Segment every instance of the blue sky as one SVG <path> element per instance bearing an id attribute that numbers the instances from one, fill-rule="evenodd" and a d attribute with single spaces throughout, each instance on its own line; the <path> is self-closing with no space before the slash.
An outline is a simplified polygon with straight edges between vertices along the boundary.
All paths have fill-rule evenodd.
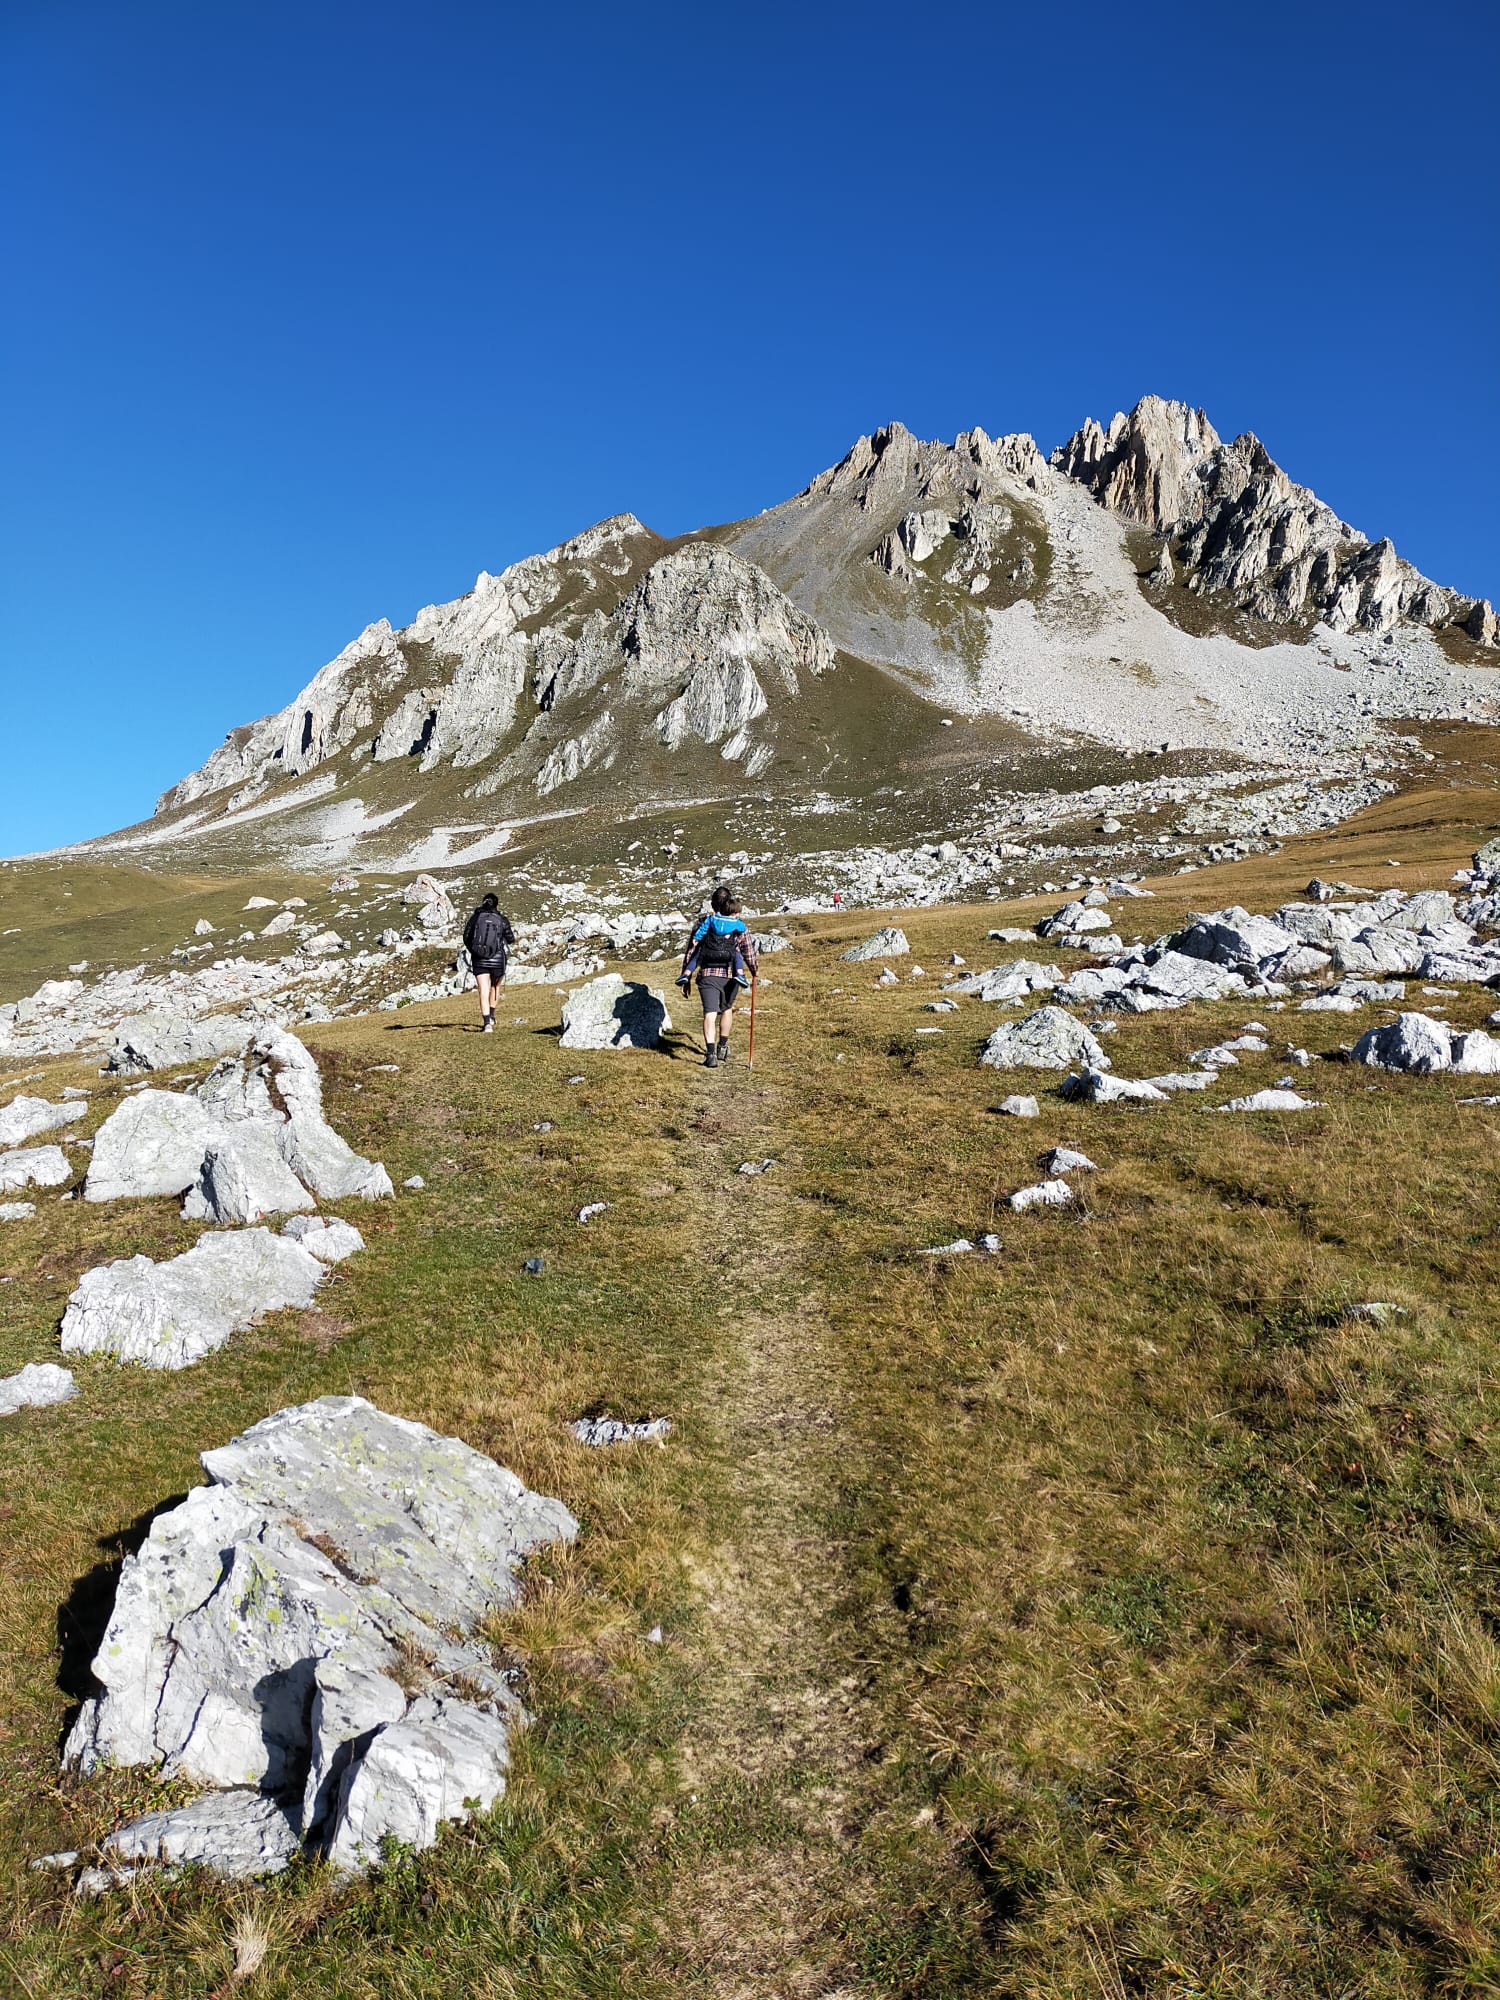
<path id="1" fill-rule="evenodd" d="M 847 4 L 522 8 L 457 3 L 9 0 L 0 15 L 0 145 L 9 305 L 0 326 L 5 415 L 0 853 L 35 848 L 134 821 L 235 724 L 278 707 L 366 622 L 459 594 L 474 578 L 626 507 L 665 533 L 749 513 L 782 498 L 891 416 L 927 435 L 1030 429 L 1044 447 L 1151 390 L 1201 403 L 1223 433 L 1254 428 L 1291 474 L 1444 583 L 1500 598 L 1494 459 L 1500 191 L 1493 112 L 1500 16 L 1491 4 L 1211 7 Z"/>

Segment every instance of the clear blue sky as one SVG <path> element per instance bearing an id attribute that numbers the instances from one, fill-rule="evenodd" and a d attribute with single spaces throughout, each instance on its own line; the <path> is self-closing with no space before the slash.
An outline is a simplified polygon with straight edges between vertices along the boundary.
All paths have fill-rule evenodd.
<path id="1" fill-rule="evenodd" d="M 1495 100 L 1500 14 L 1492 3 L 1211 6 L 820 4 L 520 7 L 381 0 L 5 0 L 0 18 L 6 384 L 0 853 L 81 837 L 137 819 L 233 725 L 279 706 L 366 622 L 459 594 L 475 577 L 626 507 L 666 533 L 745 514 L 782 498 L 893 415 L 924 435 L 1030 429 L 1044 447 L 1151 390 L 1201 403 L 1224 433 L 1253 427 L 1292 474 L 1445 583 L 1500 598 L 1495 459 L 1500 271 Z"/>

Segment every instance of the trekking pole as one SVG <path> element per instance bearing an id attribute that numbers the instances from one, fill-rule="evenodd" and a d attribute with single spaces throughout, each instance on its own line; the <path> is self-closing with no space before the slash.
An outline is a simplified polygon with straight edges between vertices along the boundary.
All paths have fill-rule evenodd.
<path id="1" fill-rule="evenodd" d="M 747 1070 L 753 1067 L 757 978 L 752 974 L 747 1060 Z"/>

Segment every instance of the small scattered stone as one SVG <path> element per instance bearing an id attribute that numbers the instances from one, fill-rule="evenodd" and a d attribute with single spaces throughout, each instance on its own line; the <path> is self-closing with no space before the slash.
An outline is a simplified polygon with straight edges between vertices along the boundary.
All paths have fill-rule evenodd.
<path id="1" fill-rule="evenodd" d="M 1020 1213 L 1039 1206 L 1052 1207 L 1066 1206 L 1076 1199 L 1073 1191 L 1066 1181 L 1059 1179 L 1050 1179 L 1044 1182 L 1020 1189 L 1009 1196 L 1008 1205 L 1014 1211 Z"/>
<path id="2" fill-rule="evenodd" d="M 673 1428 L 669 1419 L 661 1418 L 638 1422 L 629 1422 L 608 1417 L 574 1419 L 568 1427 L 574 1437 L 582 1444 L 595 1448 L 638 1442 L 663 1442 Z"/>
<path id="3" fill-rule="evenodd" d="M 29 1363 L 16 1374 L 0 1379 L 0 1416 L 11 1415 L 26 1407 L 46 1407 L 66 1401 L 77 1395 L 77 1386 L 71 1371 L 53 1363 Z"/>

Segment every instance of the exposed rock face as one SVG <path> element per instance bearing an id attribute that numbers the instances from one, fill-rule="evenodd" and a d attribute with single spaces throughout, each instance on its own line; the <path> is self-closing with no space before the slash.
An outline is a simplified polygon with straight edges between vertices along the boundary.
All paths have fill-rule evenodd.
<path id="1" fill-rule="evenodd" d="M 562 1007 L 563 1034 L 559 1045 L 565 1048 L 598 1050 L 655 1049 L 671 1026 L 664 992 L 637 982 L 628 982 L 619 974 L 609 973 L 587 983 L 568 996 Z"/>
<path id="2" fill-rule="evenodd" d="M 122 1882 L 143 1867 L 174 1868 L 189 1864 L 201 1865 L 224 1880 L 245 1880 L 282 1872 L 303 1849 L 294 1815 L 280 1802 L 257 1791 L 235 1790 L 204 1796 L 185 1805 L 149 1813 L 120 1828 L 101 1844 L 102 1865 L 80 1878 L 80 1889 L 97 1893 Z"/>
<path id="3" fill-rule="evenodd" d="M 1485 646 L 1500 642 L 1492 606 L 1435 585 L 1398 557 L 1388 539 L 1371 544 L 1308 491 L 1290 480 L 1251 433 L 1224 444 L 1203 412 L 1149 395 L 1128 415 L 1116 414 L 1107 431 L 1091 419 L 1053 455 L 1052 464 L 1087 487 L 1104 506 L 1170 539 L 1182 580 L 1191 591 L 1224 593 L 1235 605 L 1273 624 L 1317 616 L 1335 631 L 1389 632 L 1402 621 L 1435 628 L 1454 627 Z"/>
<path id="4" fill-rule="evenodd" d="M 1445 1025 L 1419 1012 L 1402 1012 L 1395 1022 L 1367 1031 L 1354 1046 L 1353 1060 L 1371 1067 L 1422 1074 L 1452 1071 L 1467 1074 L 1491 1074 L 1500 1072 L 1500 1041 L 1478 1030 L 1465 1034 L 1456 1034 Z"/>
<path id="5" fill-rule="evenodd" d="M 175 1370 L 189 1365 L 218 1348 L 266 1312 L 309 1305 L 328 1272 L 325 1263 L 295 1242 L 258 1228 L 227 1233 L 207 1232 L 187 1253 L 159 1264 L 142 1254 L 85 1272 L 69 1301 L 61 1326 L 61 1346 L 64 1353 L 100 1353 L 148 1367 Z"/>
<path id="6" fill-rule="evenodd" d="M 263 1850 L 274 1868 L 290 1851 L 272 1815 L 249 1809 L 261 1794 L 298 1830 L 300 1844 L 349 1868 L 368 1864 L 386 1835 L 427 1845 L 443 1819 L 462 1817 L 471 1799 L 488 1806 L 504 1786 L 508 1732 L 521 1715 L 514 1695 L 475 1630 L 486 1616 L 514 1602 L 522 1560 L 542 1543 L 573 1538 L 578 1524 L 561 1503 L 527 1491 L 515 1476 L 461 1443 L 350 1397 L 327 1397 L 268 1418 L 202 1461 L 210 1483 L 155 1520 L 142 1549 L 126 1561 L 93 1671 L 102 1691 L 86 1703 L 65 1747 L 64 1762 L 88 1773 L 109 1765 L 147 1765 L 212 1788 L 254 1788 L 228 1805 L 190 1807 L 194 1819 L 131 1829 L 125 1853 L 195 1839 L 192 1858 L 233 1861 Z M 417 1661 L 428 1686 L 413 1697 L 400 1683 Z M 223 1833 L 204 1843 L 196 1829 L 222 1823 Z"/>
<path id="7" fill-rule="evenodd" d="M 651 732 L 669 751 L 693 739 L 754 771 L 771 752 L 747 732 L 768 711 L 768 687 L 791 699 L 835 664 L 832 643 L 753 563 L 715 544 L 693 543 L 670 553 L 631 516 L 622 516 L 494 578 L 483 574 L 468 598 L 423 612 L 401 633 L 380 620 L 318 674 L 287 710 L 233 734 L 200 770 L 162 796 L 159 812 L 232 788 L 229 808 L 246 808 L 274 778 L 305 774 L 347 753 L 380 764 L 410 759 L 426 772 L 447 759 L 462 768 L 506 754 L 484 785 L 528 779 L 543 796 Z M 592 698 L 607 684 L 618 692 L 607 706 Z"/>

